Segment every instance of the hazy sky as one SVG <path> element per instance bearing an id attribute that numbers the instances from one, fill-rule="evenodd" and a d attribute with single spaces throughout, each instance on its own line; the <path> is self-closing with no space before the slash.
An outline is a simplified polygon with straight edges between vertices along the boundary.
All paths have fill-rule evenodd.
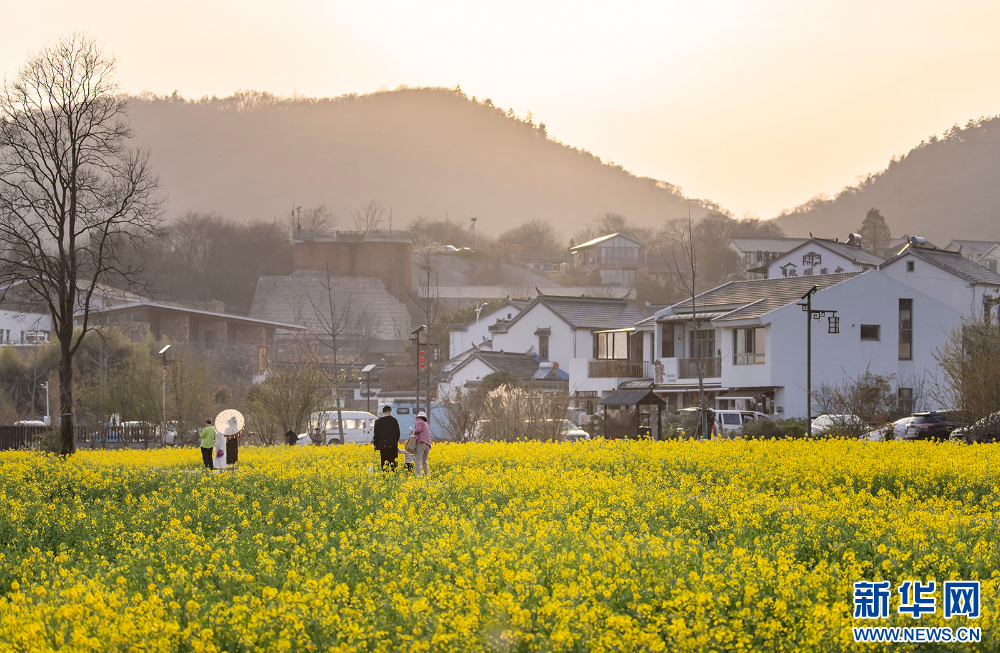
<path id="1" fill-rule="evenodd" d="M 127 91 L 180 92 L 183 96 L 226 95 L 239 88 L 328 96 L 407 85 L 460 86 L 468 93 L 546 122 L 550 135 L 622 165 L 636 173 L 680 185 L 689 196 L 711 198 L 737 213 L 749 210 L 767 218 L 818 193 L 834 193 L 861 174 L 884 168 L 891 155 L 903 153 L 927 136 L 974 117 L 999 113 L 1000 3 L 956 0 L 952 2 L 855 0 L 812 2 L 807 0 L 611 2 L 381 2 L 221 0 L 38 0 L 4 7 L 4 37 L 0 42 L 0 69 L 9 79 L 31 51 L 72 30 L 88 30 L 121 59 L 118 78 Z"/>

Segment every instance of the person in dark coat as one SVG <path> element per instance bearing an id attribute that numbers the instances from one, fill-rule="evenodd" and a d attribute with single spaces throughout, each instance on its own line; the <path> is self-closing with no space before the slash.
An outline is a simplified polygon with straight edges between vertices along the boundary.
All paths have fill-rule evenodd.
<path id="1" fill-rule="evenodd" d="M 373 437 L 373 446 L 381 454 L 381 467 L 384 471 L 388 465 L 394 473 L 397 469 L 398 445 L 400 437 L 400 428 L 397 420 L 392 415 L 392 408 L 388 404 L 383 407 L 381 417 L 375 421 Z"/>

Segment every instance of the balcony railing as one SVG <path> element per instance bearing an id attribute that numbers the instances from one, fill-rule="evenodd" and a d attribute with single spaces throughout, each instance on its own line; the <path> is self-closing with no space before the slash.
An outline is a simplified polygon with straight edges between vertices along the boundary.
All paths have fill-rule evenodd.
<path id="1" fill-rule="evenodd" d="M 679 378 L 686 379 L 694 379 L 699 377 L 698 371 L 700 365 L 703 378 L 717 378 L 721 377 L 721 357 L 716 357 L 712 358 L 692 359 L 678 359 Z"/>
<path id="2" fill-rule="evenodd" d="M 649 365 L 647 361 L 624 360 L 599 360 L 589 360 L 589 378 L 645 378 L 649 376 Z"/>

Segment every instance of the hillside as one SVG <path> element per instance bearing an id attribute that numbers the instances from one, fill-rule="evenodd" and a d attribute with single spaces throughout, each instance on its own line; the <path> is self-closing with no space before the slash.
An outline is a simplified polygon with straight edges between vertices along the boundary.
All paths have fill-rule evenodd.
<path id="1" fill-rule="evenodd" d="M 834 199 L 819 197 L 779 215 L 777 222 L 788 236 L 800 237 L 812 232 L 829 237 L 845 235 L 858 229 L 870 207 L 878 208 L 895 236 L 921 235 L 936 243 L 946 244 L 953 238 L 976 239 L 1000 239 L 1000 116 L 970 122 L 963 128 L 954 126 L 941 137 L 932 136 L 898 159 L 893 158 L 885 170 L 869 175 L 855 186 L 845 188 Z"/>
<path id="2" fill-rule="evenodd" d="M 353 229 L 351 212 L 371 200 L 391 208 L 396 229 L 420 215 L 468 224 L 468 217 L 478 217 L 477 232 L 494 234 L 532 219 L 546 219 L 567 239 L 583 222 L 605 212 L 623 213 L 640 226 L 654 226 L 669 218 L 686 216 L 690 204 L 697 219 L 713 204 L 685 198 L 679 189 L 665 182 L 638 177 L 591 154 L 557 142 L 546 135 L 544 126 L 519 118 L 487 101 L 470 99 L 459 90 L 434 88 L 402 89 L 327 99 L 289 100 L 254 92 L 240 92 L 229 98 L 194 101 L 147 96 L 133 99 L 129 113 L 140 142 L 152 151 L 152 163 L 169 198 L 166 208 L 169 217 L 189 211 L 214 212 L 231 218 L 285 219 L 293 206 L 313 207 L 323 204 L 335 214 L 340 229 Z"/>

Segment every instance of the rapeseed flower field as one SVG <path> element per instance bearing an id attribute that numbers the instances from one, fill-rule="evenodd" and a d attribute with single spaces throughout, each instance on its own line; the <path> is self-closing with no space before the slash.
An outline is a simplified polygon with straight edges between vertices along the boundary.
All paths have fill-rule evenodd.
<path id="1" fill-rule="evenodd" d="M 578 445 L 529 443 L 434 446 L 429 479 L 368 473 L 372 450 L 359 447 L 243 448 L 240 471 L 214 475 L 197 471 L 201 454 L 193 449 L 78 453 L 67 461 L 20 451 L 0 454 L 0 651 L 727 651 L 954 650 L 996 650 L 1000 448 L 898 443 L 722 441 L 657 443 L 597 441 Z M 980 644 L 855 645 L 851 633 L 855 580 L 981 580 L 981 617 L 922 616 L 919 626 L 980 626 Z M 883 625 L 913 625 L 917 621 L 895 611 L 901 597 L 894 592 L 892 615 Z"/>

